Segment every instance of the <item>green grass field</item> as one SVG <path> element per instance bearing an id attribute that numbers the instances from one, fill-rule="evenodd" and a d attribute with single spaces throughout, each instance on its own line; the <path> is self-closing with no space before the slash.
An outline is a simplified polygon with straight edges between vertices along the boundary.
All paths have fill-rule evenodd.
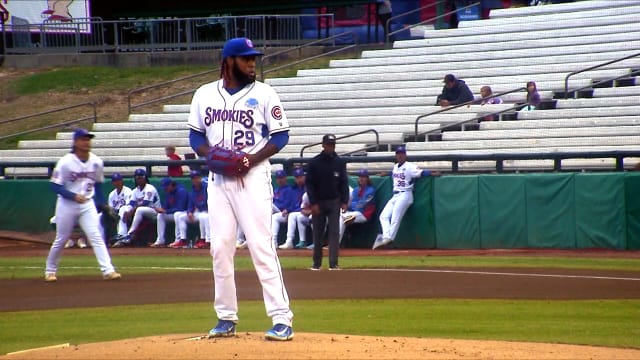
<path id="1" fill-rule="evenodd" d="M 293 300 L 292 308 L 296 315 L 295 331 L 366 335 L 525 341 L 640 348 L 640 300 L 592 300 L 584 301 L 419 299 L 381 300 Z M 74 344 L 176 333 L 204 333 L 215 324 L 215 315 L 211 303 L 188 303 L 182 304 L 84 308 L 38 311 L 4 312 L 0 318 L 0 354 L 24 349 L 68 342 Z M 511 267 L 589 269 L 640 271 L 640 262 L 632 259 L 557 257 L 518 257 L 494 256 L 442 257 L 343 257 L 341 262 L 345 268 L 450 267 L 482 267 L 507 268 Z M 211 258 L 205 253 L 201 256 L 123 256 L 113 259 L 118 268 L 126 274 L 157 272 L 169 273 L 181 271 L 210 271 Z M 41 278 L 44 259 L 39 257 L 15 258 L 2 257 L 0 261 L 0 277 L 5 278 Z M 270 325 L 262 301 L 245 301 L 240 304 L 241 324 L 238 331 L 265 331 Z M 68 276 L 98 272 L 92 254 L 77 256 L 67 256 L 62 259 L 60 275 Z M 307 268 L 309 259 L 305 257 L 281 257 L 282 266 L 288 269 Z M 237 269 L 253 269 L 248 256 L 236 256 Z"/>

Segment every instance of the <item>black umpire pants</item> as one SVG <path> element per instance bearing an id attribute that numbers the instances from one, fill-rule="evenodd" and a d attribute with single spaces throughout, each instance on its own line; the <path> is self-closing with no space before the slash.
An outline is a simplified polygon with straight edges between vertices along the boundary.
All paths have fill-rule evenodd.
<path id="1" fill-rule="evenodd" d="M 322 250 L 325 231 L 325 225 L 327 234 L 329 247 L 329 267 L 334 267 L 338 266 L 339 247 L 339 225 L 341 206 L 339 199 L 321 200 L 317 202 L 320 209 L 320 214 L 312 216 L 313 240 L 314 247 L 313 252 L 313 266 L 318 268 L 321 267 L 323 254 Z"/>

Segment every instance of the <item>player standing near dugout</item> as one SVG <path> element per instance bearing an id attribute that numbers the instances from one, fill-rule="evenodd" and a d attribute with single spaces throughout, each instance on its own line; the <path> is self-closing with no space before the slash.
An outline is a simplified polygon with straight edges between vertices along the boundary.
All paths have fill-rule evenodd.
<path id="1" fill-rule="evenodd" d="M 417 178 L 429 176 L 439 176 L 440 172 L 432 172 L 428 170 L 422 170 L 416 165 L 407 161 L 406 147 L 403 144 L 396 149 L 396 162 L 391 173 L 393 185 L 393 196 L 386 204 L 381 213 L 379 219 L 382 230 L 382 234 L 378 234 L 372 247 L 373 250 L 379 247 L 387 245 L 395 240 L 401 221 L 407 210 L 412 204 L 414 200 L 413 195 L 414 183 Z"/>
<path id="2" fill-rule="evenodd" d="M 121 274 L 116 272 L 107 249 L 103 236 L 96 207 L 104 208 L 106 206 L 102 188 L 104 180 L 103 171 L 103 161 L 90 151 L 91 147 L 91 139 L 95 136 L 83 128 L 74 130 L 72 151 L 61 158 L 57 163 L 51 178 L 51 188 L 57 195 L 55 215 L 56 219 L 56 237 L 52 244 L 46 261 L 45 282 L 56 282 L 58 266 L 65 243 L 69 237 L 76 223 L 78 223 L 85 234 L 91 245 L 105 280 L 115 280 L 121 278 Z"/>
<path id="3" fill-rule="evenodd" d="M 292 315 L 279 261 L 272 239 L 271 225 L 272 203 L 271 166 L 268 159 L 287 144 L 289 125 L 278 96 L 269 85 L 256 81 L 256 57 L 262 55 L 246 37 L 227 40 L 222 51 L 221 79 L 200 87 L 193 96 L 188 120 L 190 144 L 197 154 L 206 158 L 209 169 L 208 202 L 210 211 L 211 247 L 215 288 L 214 307 L 219 321 L 209 333 L 209 337 L 226 337 L 235 335 L 238 319 L 238 307 L 234 274 L 234 258 L 238 225 L 243 229 L 252 260 L 262 287 L 267 315 L 272 318 L 273 327 L 264 334 L 267 340 L 291 340 L 294 335 L 292 327 Z M 226 168 L 232 168 L 235 172 L 215 166 L 225 161 L 219 159 L 229 159 Z"/>
<path id="4" fill-rule="evenodd" d="M 313 235 L 313 264 L 310 269 L 316 271 L 321 269 L 323 241 L 326 226 L 329 248 L 329 270 L 340 270 L 338 263 L 339 249 L 339 224 L 341 211 L 346 211 L 349 203 L 349 188 L 345 162 L 335 153 L 336 136 L 332 134 L 327 134 L 322 137 L 322 152 L 310 161 L 307 168 L 306 185 L 307 193 L 311 207 Z"/>

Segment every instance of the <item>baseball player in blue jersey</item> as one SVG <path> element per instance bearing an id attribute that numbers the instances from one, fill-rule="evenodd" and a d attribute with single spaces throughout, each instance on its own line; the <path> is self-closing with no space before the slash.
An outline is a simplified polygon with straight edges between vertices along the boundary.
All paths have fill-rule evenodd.
<path id="1" fill-rule="evenodd" d="M 293 195 L 294 196 L 292 187 L 288 184 L 285 170 L 277 170 L 275 174 L 277 186 L 273 192 L 273 205 L 279 210 L 272 214 L 272 234 L 274 246 L 278 248 L 278 234 L 282 223 L 286 224 L 290 210 L 295 207 L 293 200 Z"/>
<path id="2" fill-rule="evenodd" d="M 273 193 L 271 182 L 271 166 L 268 159 L 287 144 L 289 125 L 279 97 L 270 85 L 256 81 L 256 57 L 262 55 L 246 37 L 227 40 L 222 51 L 221 79 L 202 86 L 194 94 L 188 119 L 190 145 L 198 155 L 207 157 L 212 149 L 219 148 L 243 152 L 243 172 L 234 176 L 211 172 L 208 190 L 208 205 L 217 210 L 209 212 L 212 239 L 211 248 L 215 288 L 214 308 L 219 321 L 209 333 L 209 337 L 220 337 L 235 336 L 237 323 L 239 319 L 234 272 L 234 260 L 237 230 L 240 226 L 245 234 L 248 248 L 262 288 L 267 315 L 271 318 L 273 327 L 266 331 L 265 338 L 269 340 L 291 340 L 294 335 L 292 327 L 293 314 L 291 310 L 276 249 L 272 241 L 271 220 Z"/>
<path id="3" fill-rule="evenodd" d="M 292 249 L 294 246 L 293 242 L 298 226 L 298 218 L 301 214 L 302 197 L 306 191 L 305 183 L 306 179 L 303 168 L 296 168 L 293 173 L 295 183 L 291 185 L 290 198 L 291 208 L 289 209 L 289 213 L 287 221 L 287 237 L 285 243 L 278 247 L 281 249 Z M 304 242 L 300 241 L 303 245 Z"/>
<path id="4" fill-rule="evenodd" d="M 187 214 L 188 198 L 188 194 L 182 185 L 168 177 L 162 179 L 160 184 L 163 189 L 165 194 L 164 198 L 161 202 L 162 206 L 155 209 L 157 213 L 157 238 L 154 244 L 157 246 L 161 246 L 165 244 L 165 233 L 167 221 L 175 223 L 175 241 L 168 246 L 172 248 L 184 248 L 188 246 L 186 239 L 186 230 L 183 234 L 180 224 L 180 219 Z"/>
<path id="5" fill-rule="evenodd" d="M 128 231 L 126 236 L 118 240 L 112 247 L 121 247 L 130 245 L 132 234 L 138 229 L 144 218 L 156 221 L 157 215 L 156 209 L 161 207 L 159 195 L 155 187 L 149 183 L 144 169 L 140 168 L 135 170 L 134 175 L 136 186 L 132 191 L 129 202 L 130 208 L 124 215 L 125 221 L 133 217 L 131 226 Z"/>
<path id="6" fill-rule="evenodd" d="M 76 129 L 73 134 L 73 142 L 72 151 L 61 158 L 54 169 L 51 180 L 51 188 L 57 195 L 55 215 L 56 221 L 56 237 L 52 244 L 46 261 L 45 282 L 56 282 L 58 266 L 66 242 L 76 223 L 81 227 L 91 245 L 105 280 L 113 280 L 120 279 L 121 275 L 115 271 L 103 237 L 96 207 L 102 208 L 106 206 L 102 189 L 103 177 L 103 161 L 90 151 L 91 147 L 91 139 L 95 136 L 84 129 Z"/>
<path id="7" fill-rule="evenodd" d="M 364 223 L 368 221 L 374 216 L 376 209 L 374 198 L 375 194 L 375 189 L 372 185 L 368 171 L 363 169 L 358 172 L 358 186 L 351 191 L 350 203 L 347 211 L 341 214 L 341 220 L 339 223 L 340 228 L 339 235 L 339 239 L 341 242 L 347 225 L 354 223 Z"/>
<path id="8" fill-rule="evenodd" d="M 391 173 L 393 184 L 393 196 L 386 204 L 381 213 L 379 218 L 382 230 L 382 234 L 378 235 L 374 242 L 372 249 L 384 246 L 394 241 L 398 231 L 400 223 L 404 215 L 413 202 L 413 190 L 415 181 L 417 178 L 429 176 L 438 176 L 439 173 L 421 169 L 413 163 L 407 161 L 406 147 L 403 145 L 396 148 L 396 162 Z"/>
<path id="9" fill-rule="evenodd" d="M 200 249 L 205 248 L 209 248 L 211 239 L 210 232 L 210 228 L 208 215 L 207 192 L 206 182 L 203 182 L 200 172 L 195 170 L 190 172 L 190 176 L 192 184 L 192 189 L 188 194 L 188 205 L 186 214 L 185 214 L 178 219 L 179 223 L 176 225 L 180 227 L 180 233 L 186 236 L 187 232 L 187 224 L 197 222 L 199 225 L 200 235 L 194 247 Z"/>

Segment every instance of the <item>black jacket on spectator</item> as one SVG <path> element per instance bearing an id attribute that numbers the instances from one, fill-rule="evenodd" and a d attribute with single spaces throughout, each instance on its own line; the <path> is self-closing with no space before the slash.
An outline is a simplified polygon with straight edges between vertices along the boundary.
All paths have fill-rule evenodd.
<path id="1" fill-rule="evenodd" d="M 334 152 L 331 154 L 327 154 L 323 151 L 312 159 L 309 163 L 307 168 L 306 183 L 307 192 L 310 204 L 316 204 L 320 201 L 325 200 L 339 199 L 341 204 L 348 204 L 349 200 L 349 195 L 348 180 L 346 170 L 346 165 L 342 159 Z"/>
<path id="2" fill-rule="evenodd" d="M 450 89 L 444 86 L 442 92 L 438 97 L 436 104 L 437 105 L 440 100 L 448 100 L 450 105 L 455 105 L 463 103 L 474 100 L 473 94 L 469 88 L 463 80 L 457 79 L 454 87 Z"/>

